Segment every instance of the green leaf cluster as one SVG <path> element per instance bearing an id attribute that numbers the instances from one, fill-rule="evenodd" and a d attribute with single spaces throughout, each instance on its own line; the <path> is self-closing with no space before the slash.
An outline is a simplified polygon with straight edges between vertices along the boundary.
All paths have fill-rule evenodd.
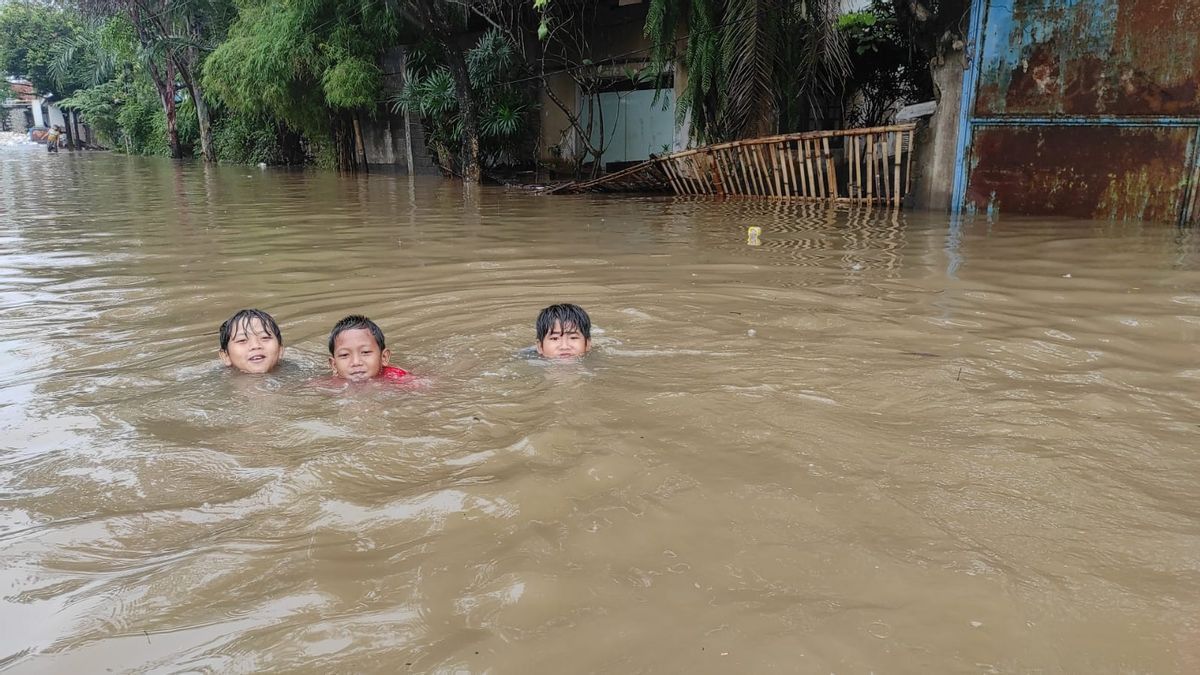
<path id="1" fill-rule="evenodd" d="M 528 150 L 534 133 L 536 102 L 527 79 L 524 65 L 510 41 L 499 30 L 491 29 L 483 34 L 466 55 L 467 71 L 478 113 L 481 148 L 484 163 L 489 166 L 513 163 Z M 439 62 L 437 46 L 428 43 L 411 52 L 405 75 L 405 86 L 393 102 L 394 110 L 406 110 L 420 116 L 428 131 L 426 142 L 440 154 L 442 165 L 455 165 L 458 161 L 456 149 L 463 134 L 463 123 L 453 77 L 448 67 Z"/>
<path id="2" fill-rule="evenodd" d="M 894 3 L 888 0 L 875 0 L 867 10 L 847 14 L 839 18 L 838 29 L 843 35 L 848 46 L 851 68 L 845 91 L 847 123 L 852 126 L 876 126 L 885 122 L 900 105 L 933 99 L 932 83 L 930 72 L 908 33 L 900 28 Z"/>
<path id="3" fill-rule="evenodd" d="M 715 142 L 796 129 L 807 122 L 807 112 L 823 99 L 834 97 L 849 67 L 844 40 L 836 29 L 834 15 L 838 0 L 651 0 L 643 32 L 652 42 L 652 65 L 663 70 L 673 60 L 682 60 L 689 79 L 677 98 L 677 124 L 689 120 L 693 141 L 700 143 Z M 687 35 L 678 35 L 680 25 L 687 25 Z"/>
<path id="4" fill-rule="evenodd" d="M 327 133 L 331 111 L 373 107 L 381 97 L 382 73 L 376 64 L 379 53 L 392 42 L 398 30 L 398 18 L 379 3 L 366 0 L 249 0 L 242 7 L 226 38 L 205 61 L 204 84 L 227 107 L 241 112 L 280 119 L 310 135 Z"/>
<path id="5" fill-rule="evenodd" d="M 28 79 L 39 93 L 69 92 L 91 83 L 90 70 L 86 63 L 79 63 L 67 71 L 56 75 L 54 68 L 59 41 L 75 38 L 84 27 L 80 16 L 55 6 L 35 2 L 17 1 L 0 5 L 0 73 Z"/>

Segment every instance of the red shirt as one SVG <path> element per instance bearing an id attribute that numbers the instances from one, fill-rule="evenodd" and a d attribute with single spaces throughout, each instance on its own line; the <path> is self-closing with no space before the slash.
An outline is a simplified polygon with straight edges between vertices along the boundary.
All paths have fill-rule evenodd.
<path id="1" fill-rule="evenodd" d="M 401 368 L 389 365 L 386 365 L 375 378 L 377 379 L 394 380 L 398 380 L 408 376 L 410 374 Z"/>

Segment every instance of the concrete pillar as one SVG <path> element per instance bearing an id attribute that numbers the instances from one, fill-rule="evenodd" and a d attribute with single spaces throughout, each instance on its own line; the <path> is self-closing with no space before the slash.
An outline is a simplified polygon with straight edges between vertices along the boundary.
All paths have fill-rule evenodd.
<path id="1" fill-rule="evenodd" d="M 910 199 L 913 207 L 941 211 L 950 211 L 954 180 L 957 172 L 956 159 L 956 148 L 959 130 L 958 125 L 961 105 L 965 57 L 961 51 L 948 51 L 942 62 L 933 69 L 933 78 L 937 104 L 937 108 L 928 125 L 920 127 L 917 136 L 913 189 Z"/>
<path id="2" fill-rule="evenodd" d="M 47 126 L 43 115 L 42 106 L 45 100 L 41 98 L 35 98 L 31 106 L 34 120 L 34 127 L 42 127 Z"/>

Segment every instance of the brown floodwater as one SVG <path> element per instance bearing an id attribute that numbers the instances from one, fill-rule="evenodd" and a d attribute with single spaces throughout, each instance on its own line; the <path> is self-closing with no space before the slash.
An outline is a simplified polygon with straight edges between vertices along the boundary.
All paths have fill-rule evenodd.
<path id="1" fill-rule="evenodd" d="M 584 196 L 541 197 L 432 179 L 219 167 L 107 155 L 3 150 L 0 161 L 0 664 L 12 672 L 925 673 L 1200 673 L 1200 232 L 1168 225 L 1003 218 L 950 222 L 945 215 L 826 208 L 789 203 Z M 397 364 L 426 378 L 425 387 L 363 387 L 341 392 L 312 384 L 326 374 L 325 340 L 332 323 L 350 312 L 368 314 L 384 327 Z M 270 376 L 233 375 L 216 361 L 217 325 L 241 306 L 263 307 L 282 323 L 286 364 Z M 583 304 L 593 317 L 595 351 L 580 363 L 548 365 L 526 356 L 539 308 L 562 300 Z M 749 226 L 762 227 L 761 246 L 747 245 Z"/>

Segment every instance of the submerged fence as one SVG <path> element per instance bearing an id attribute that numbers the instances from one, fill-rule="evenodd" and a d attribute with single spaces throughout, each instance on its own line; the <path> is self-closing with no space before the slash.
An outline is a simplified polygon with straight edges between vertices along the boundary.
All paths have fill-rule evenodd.
<path id="1" fill-rule="evenodd" d="M 910 188 L 915 123 L 885 127 L 796 133 L 716 144 L 653 158 L 648 161 L 596 179 L 557 186 L 546 192 L 673 192 L 679 195 L 798 199 L 840 202 L 858 202 L 892 204 L 898 207 Z"/>

